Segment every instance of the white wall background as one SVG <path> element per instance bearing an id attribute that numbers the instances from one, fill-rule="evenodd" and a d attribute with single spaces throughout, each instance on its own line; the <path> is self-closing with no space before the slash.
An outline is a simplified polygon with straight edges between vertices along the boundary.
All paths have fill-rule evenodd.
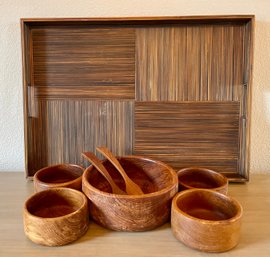
<path id="1" fill-rule="evenodd" d="M 242 14 L 256 14 L 255 48 L 253 80 L 251 134 L 251 168 L 250 173 L 270 173 L 270 14 L 270 0 L 167 0 L 75 0 L 11 0 L 0 0 L 0 171 L 24 171 L 24 149 L 23 126 L 23 107 L 21 49 L 20 26 L 20 18 L 51 17 L 101 17 L 142 16 L 170 16 L 203 15 Z"/>

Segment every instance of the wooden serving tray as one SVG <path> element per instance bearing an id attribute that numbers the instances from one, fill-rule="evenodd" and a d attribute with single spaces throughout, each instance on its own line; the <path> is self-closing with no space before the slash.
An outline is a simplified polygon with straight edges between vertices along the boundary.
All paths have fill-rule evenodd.
<path id="1" fill-rule="evenodd" d="M 229 177 L 231 181 L 248 181 L 249 159 L 249 142 L 250 90 L 252 78 L 254 16 L 250 15 L 238 16 L 153 17 L 119 18 L 21 19 L 22 36 L 24 97 L 26 174 L 31 176 L 42 167 L 57 163 L 69 163 L 84 164 L 80 153 L 86 151 L 95 151 L 96 146 L 106 145 L 117 155 L 139 154 L 161 160 L 171 165 L 176 169 L 196 165 L 215 169 Z"/>

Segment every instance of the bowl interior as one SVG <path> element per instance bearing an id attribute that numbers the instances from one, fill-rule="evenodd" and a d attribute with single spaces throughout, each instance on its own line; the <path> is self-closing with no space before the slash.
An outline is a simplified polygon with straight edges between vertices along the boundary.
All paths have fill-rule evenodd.
<path id="1" fill-rule="evenodd" d="M 26 202 L 26 208 L 30 214 L 40 217 L 45 218 L 53 218 L 63 216 L 71 213 L 81 208 L 84 202 L 84 200 L 80 193 L 74 190 L 70 191 L 72 189 L 50 189 L 37 193 Z"/>
<path id="2" fill-rule="evenodd" d="M 62 164 L 64 165 L 58 165 L 45 168 L 41 170 L 36 174 L 36 178 L 41 181 L 45 183 L 63 183 L 68 182 L 74 180 L 78 178 L 82 175 L 83 171 L 84 170 L 80 167 L 75 165 L 68 165 Z"/>
<path id="3" fill-rule="evenodd" d="M 156 192 L 173 185 L 175 180 L 172 175 L 173 170 L 166 165 L 160 162 L 153 161 L 148 159 L 136 157 L 121 157 L 117 158 L 129 177 L 137 184 L 141 187 L 142 191 L 146 194 Z M 106 179 L 92 166 L 91 166 L 88 173 L 86 178 L 89 183 L 94 187 L 104 192 L 111 193 L 112 191 L 110 186 Z M 109 161 L 106 160 L 102 162 L 115 182 L 121 189 L 125 191 L 125 184 L 120 174 Z"/>
<path id="4" fill-rule="evenodd" d="M 193 168 L 191 169 L 186 169 L 179 172 L 178 175 L 179 183 L 191 188 L 207 188 L 205 189 L 217 188 L 226 185 L 226 178 L 222 175 L 214 171 L 209 170 L 207 169 Z"/>
<path id="5" fill-rule="evenodd" d="M 199 219 L 216 221 L 223 220 L 227 220 L 232 218 L 238 213 L 238 209 L 236 204 L 229 198 L 225 196 L 220 193 L 208 191 L 202 191 L 198 190 L 188 192 L 188 190 L 178 198 L 176 204 L 178 209 L 191 216 Z"/>

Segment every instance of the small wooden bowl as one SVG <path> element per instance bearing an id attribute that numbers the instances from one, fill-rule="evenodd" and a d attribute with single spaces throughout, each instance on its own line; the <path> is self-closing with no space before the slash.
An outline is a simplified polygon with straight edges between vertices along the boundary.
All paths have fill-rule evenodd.
<path id="1" fill-rule="evenodd" d="M 41 169 L 35 173 L 34 178 L 34 187 L 36 192 L 42 191 L 50 188 L 61 187 L 66 187 L 75 189 L 81 191 L 82 177 L 82 173 L 83 175 L 84 168 L 78 165 L 72 164 L 59 164 L 57 165 L 49 166 Z"/>
<path id="2" fill-rule="evenodd" d="M 90 208 L 90 213 L 94 221 L 103 226 L 110 229 L 120 231 L 144 231 L 153 229 L 167 222 L 169 218 L 172 198 L 177 193 L 178 185 L 177 174 L 171 167 L 159 161 L 155 161 L 150 159 L 137 156 L 129 156 L 117 158 L 120 163 L 128 175 L 135 183 L 139 185 L 145 194 L 143 195 L 123 195 L 113 194 L 110 186 L 106 179 L 92 166 L 88 167 L 83 174 L 82 185 L 82 190 L 91 201 Z M 102 162 L 115 182 L 121 189 L 125 191 L 125 187 L 124 182 L 121 176 L 107 160 Z"/>
<path id="3" fill-rule="evenodd" d="M 239 239 L 242 216 L 242 207 L 237 201 L 230 197 L 218 192 L 206 189 L 190 189 L 178 193 L 174 198 L 172 203 L 171 222 L 172 231 L 175 237 L 189 247 L 206 252 L 223 252 L 229 250 L 237 245 Z"/>
<path id="4" fill-rule="evenodd" d="M 76 240 L 86 233 L 89 224 L 88 201 L 83 193 L 73 189 L 67 188 L 55 188 L 39 192 L 30 197 L 25 203 L 24 208 L 24 230 L 27 237 L 35 243 L 50 246 L 58 246 L 70 243 Z"/>
<path id="5" fill-rule="evenodd" d="M 224 194 L 228 194 L 228 180 L 226 177 L 219 173 L 215 171 L 209 169 L 197 167 L 188 167 L 190 168 L 185 168 L 178 171 L 177 174 L 178 175 L 179 191 L 181 191 L 187 189 L 202 188 L 214 190 L 220 192 Z"/>

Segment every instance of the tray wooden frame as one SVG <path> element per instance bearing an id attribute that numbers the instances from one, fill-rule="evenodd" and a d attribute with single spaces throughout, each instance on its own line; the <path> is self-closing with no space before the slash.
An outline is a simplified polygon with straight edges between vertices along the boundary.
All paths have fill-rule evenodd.
<path id="1" fill-rule="evenodd" d="M 25 149 L 26 176 L 32 176 L 39 167 L 58 162 L 74 162 L 85 165 L 79 155 L 79 151 L 86 150 L 94 151 L 97 144 L 106 144 L 117 154 L 143 154 L 144 146 L 138 150 L 136 135 L 137 120 L 135 108 L 141 103 L 158 102 L 162 103 L 171 102 L 189 103 L 208 102 L 209 105 L 224 102 L 226 107 L 230 101 L 239 115 L 239 123 L 233 128 L 238 139 L 233 146 L 238 148 L 235 159 L 237 163 L 236 169 L 218 170 L 234 182 L 244 182 L 249 180 L 249 165 L 250 121 L 254 26 L 255 19 L 254 15 L 227 15 L 223 16 L 147 17 L 97 18 L 27 18 L 21 19 L 24 103 Z M 98 113 L 97 120 L 106 119 L 98 123 L 99 127 L 90 129 L 90 136 L 84 131 L 73 131 L 72 122 L 67 123 L 68 118 L 62 119 L 63 115 L 81 116 L 86 111 L 93 116 Z M 73 44 L 71 48 L 77 53 L 81 49 L 86 49 L 94 62 L 86 65 L 79 71 L 75 65 L 77 56 L 71 55 L 63 56 L 65 44 L 60 40 L 62 36 L 67 43 Z M 225 63 L 234 63 L 234 67 L 221 67 L 215 71 L 213 60 L 211 68 L 206 61 L 212 59 L 207 54 L 211 48 L 214 56 L 224 55 L 224 49 L 232 54 L 233 60 L 228 59 Z M 93 43 L 93 51 L 86 45 L 77 45 L 76 37 L 84 37 L 84 43 L 88 40 L 100 39 L 105 54 L 100 58 L 98 44 Z M 61 57 L 60 61 L 75 62 L 68 66 L 54 66 L 53 51 Z M 174 69 L 174 64 L 183 66 L 181 59 L 186 53 L 190 58 L 185 58 L 187 75 Z M 158 61 L 153 59 L 161 49 L 166 54 L 172 48 L 173 53 L 167 57 L 158 56 Z M 90 119 L 81 119 L 81 129 L 92 124 Z M 161 154 L 148 151 L 147 156 L 163 159 Z M 184 34 L 185 52 L 178 48 L 177 43 L 183 39 Z M 190 47 L 199 38 L 203 43 L 198 51 L 197 45 Z M 196 60 L 197 56 L 202 65 L 192 67 L 193 63 L 189 60 Z M 51 123 L 52 119 L 61 119 L 67 125 Z M 58 33 L 61 28 L 68 33 L 75 33 L 73 37 Z M 53 134 L 54 126 L 62 130 L 63 135 Z M 210 41 L 223 45 L 218 48 L 208 46 Z M 110 36 L 109 45 L 104 42 L 104 33 Z M 112 78 L 102 77 L 107 68 Z M 75 159 L 70 148 L 78 147 Z M 168 88 L 163 86 L 169 78 L 173 78 Z M 95 142 L 87 145 L 83 142 L 91 139 Z M 238 30 L 241 47 L 236 41 Z M 59 142 L 57 146 L 50 147 L 51 142 Z M 203 86 L 205 80 L 209 81 L 207 89 Z M 78 137 L 75 145 L 71 135 Z M 93 34 L 83 34 L 94 28 Z M 106 135 L 108 127 L 112 132 L 110 136 Z M 223 57 L 219 57 L 218 64 L 223 63 Z M 63 143 L 64 137 L 68 137 L 68 143 Z M 47 62 L 44 58 L 44 54 L 51 60 Z M 87 62 L 84 55 L 80 61 Z M 91 73 L 91 69 L 96 69 L 97 73 Z M 110 59 L 112 51 L 116 54 Z M 65 114 L 60 110 L 69 110 Z M 110 60 L 105 65 L 103 60 Z M 173 46 L 169 49 L 168 42 Z M 46 146 L 44 152 L 41 146 Z M 161 74 L 164 66 L 165 73 Z M 226 83 L 231 86 L 223 87 Z M 77 72 L 78 76 L 71 76 Z M 95 133 L 101 131 L 100 136 Z M 118 141 L 119 133 L 122 137 Z M 43 160 L 47 150 L 47 157 Z M 86 27 L 85 31 L 79 30 Z M 235 54 L 235 49 L 240 51 Z M 161 58 L 163 63 L 159 65 Z M 185 33 L 180 32 L 184 29 Z"/>

